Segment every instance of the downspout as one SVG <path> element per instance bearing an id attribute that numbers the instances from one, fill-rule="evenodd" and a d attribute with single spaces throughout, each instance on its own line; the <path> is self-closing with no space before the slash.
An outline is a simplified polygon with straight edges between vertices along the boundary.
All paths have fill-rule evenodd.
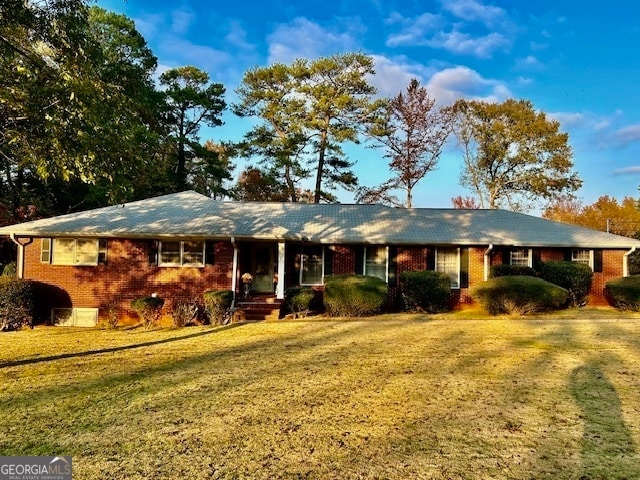
<path id="1" fill-rule="evenodd" d="M 17 257 L 16 274 L 18 278 L 22 279 L 24 274 L 24 245 L 17 241 L 15 237 L 15 233 L 10 233 L 10 240 L 18 246 L 17 253 Z"/>
<path id="2" fill-rule="evenodd" d="M 484 254 L 484 281 L 488 280 L 489 276 L 490 264 L 490 254 L 495 246 L 493 244 L 489 244 L 488 248 L 487 249 Z"/>
<path id="3" fill-rule="evenodd" d="M 235 240 L 235 237 L 231 236 L 230 240 L 234 250 L 233 253 L 232 276 L 232 284 L 231 288 L 233 293 L 233 301 L 232 306 L 235 306 L 236 300 L 237 277 L 238 261 L 238 247 Z"/>
<path id="4" fill-rule="evenodd" d="M 636 251 L 636 247 L 632 247 L 630 250 L 623 255 L 623 277 L 628 277 L 629 275 L 629 270 L 628 261 L 629 261 L 628 257 L 633 253 Z"/>

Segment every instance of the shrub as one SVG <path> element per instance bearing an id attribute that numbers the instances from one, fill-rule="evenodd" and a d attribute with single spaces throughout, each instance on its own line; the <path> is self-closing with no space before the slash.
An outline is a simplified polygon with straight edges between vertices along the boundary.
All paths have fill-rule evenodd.
<path id="1" fill-rule="evenodd" d="M 10 263 L 6 264 L 2 269 L 2 276 L 16 277 L 17 275 L 17 269 L 15 261 Z"/>
<path id="2" fill-rule="evenodd" d="M 346 274 L 348 275 L 329 276 L 325 277 L 323 299 L 327 312 L 331 316 L 359 317 L 372 314 L 378 311 L 386 300 L 388 288 L 385 282 L 380 278 Z"/>
<path id="3" fill-rule="evenodd" d="M 606 283 L 605 287 L 607 292 L 614 307 L 623 310 L 627 310 L 636 311 L 640 310 L 640 275 L 632 275 L 632 276 L 613 279 Z"/>
<path id="4" fill-rule="evenodd" d="M 489 277 L 493 278 L 505 276 L 529 276 L 536 277 L 536 271 L 532 268 L 527 266 L 517 265 L 501 264 L 496 265 L 492 265 L 490 268 Z"/>
<path id="5" fill-rule="evenodd" d="M 224 324 L 226 315 L 233 303 L 233 292 L 230 290 L 212 290 L 204 292 L 204 307 L 211 324 L 215 325 Z"/>
<path id="6" fill-rule="evenodd" d="M 558 309 L 565 305 L 569 295 L 567 290 L 539 278 L 526 276 L 503 276 L 490 279 L 477 285 L 471 289 L 471 297 L 481 304 L 487 312 L 493 315 L 502 313 L 515 314 L 528 314 Z"/>
<path id="7" fill-rule="evenodd" d="M 448 310 L 451 291 L 451 280 L 445 273 L 433 271 L 405 271 L 400 274 L 400 283 L 404 304 L 405 310 L 432 313 Z"/>
<path id="8" fill-rule="evenodd" d="M 164 299 L 156 296 L 149 296 L 145 297 L 141 297 L 134 299 L 131 303 L 131 307 L 139 317 L 142 322 L 145 329 L 148 329 L 158 322 L 162 308 L 164 304 Z"/>
<path id="9" fill-rule="evenodd" d="M 183 327 L 188 325 L 196 319 L 198 312 L 198 305 L 194 302 L 181 301 L 173 303 L 172 314 L 173 325 L 176 327 Z"/>
<path id="10" fill-rule="evenodd" d="M 106 313 L 106 322 L 107 320 L 106 326 L 111 329 L 116 329 L 118 326 L 119 318 L 118 303 L 115 299 L 107 303 L 105 307 Z"/>
<path id="11" fill-rule="evenodd" d="M 3 276 L 0 279 L 0 331 L 12 330 L 16 330 L 26 325 L 33 326 L 34 306 L 34 292 L 33 285 L 29 282 L 15 277 Z"/>
<path id="12" fill-rule="evenodd" d="M 577 306 L 583 304 L 586 300 L 591 288 L 593 272 L 588 265 L 573 262 L 561 261 L 548 261 L 540 264 L 540 278 L 566 289 L 569 293 L 569 300 L 570 306 Z"/>
<path id="13" fill-rule="evenodd" d="M 292 312 L 295 318 L 298 316 L 306 317 L 312 309 L 312 305 L 315 298 L 315 291 L 309 287 L 293 287 L 288 289 L 285 294 L 285 306 L 287 310 Z"/>

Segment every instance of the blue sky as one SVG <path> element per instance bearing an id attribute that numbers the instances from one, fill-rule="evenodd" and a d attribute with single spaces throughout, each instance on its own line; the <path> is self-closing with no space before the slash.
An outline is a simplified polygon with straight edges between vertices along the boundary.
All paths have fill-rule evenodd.
<path id="1" fill-rule="evenodd" d="M 448 104 L 460 97 L 496 101 L 524 98 L 561 123 L 561 129 L 569 133 L 575 166 L 585 184 L 576 194 L 586 205 L 604 194 L 620 199 L 626 196 L 638 197 L 640 178 L 640 23 L 640 2 L 625 0 L 597 1 L 427 0 L 368 0 L 232 1 L 98 0 L 98 6 L 130 16 L 159 60 L 159 71 L 183 65 L 194 65 L 208 72 L 212 80 L 223 84 L 227 89 L 226 101 L 230 104 L 245 71 L 257 66 L 356 51 L 375 57 L 377 74 L 371 81 L 383 96 L 394 96 L 407 86 L 411 78 L 416 77 L 441 104 Z M 438 170 L 429 174 L 415 189 L 414 207 L 450 207 L 452 196 L 470 194 L 457 183 L 463 158 L 452 142 L 441 158 Z M 361 146 L 345 148 L 363 185 L 372 186 L 383 182 L 389 174 L 381 152 Z M 226 112 L 224 126 L 201 131 L 202 140 L 238 141 L 252 124 Z M 346 203 L 354 201 L 350 193 L 342 192 L 339 199 Z"/>

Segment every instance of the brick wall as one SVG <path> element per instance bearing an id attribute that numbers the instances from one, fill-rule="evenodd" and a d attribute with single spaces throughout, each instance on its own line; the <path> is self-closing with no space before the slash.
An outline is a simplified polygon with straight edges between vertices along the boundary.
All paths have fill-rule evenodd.
<path id="1" fill-rule="evenodd" d="M 25 247 L 24 278 L 60 287 L 56 289 L 47 289 L 48 297 L 39 307 L 46 312 L 55 307 L 100 308 L 99 315 L 102 320 L 106 314 L 105 307 L 111 302 L 116 302 L 123 320 L 135 318 L 128 308 L 132 299 L 156 293 L 167 301 L 163 310 L 165 315 L 170 314 L 174 302 L 183 301 L 201 300 L 203 291 L 214 289 L 230 289 L 233 252 L 233 246 L 228 242 L 216 242 L 214 250 L 214 263 L 201 268 L 187 267 L 160 267 L 149 264 L 149 245 L 148 241 L 128 240 L 108 240 L 106 265 L 90 266 L 74 266 L 52 265 L 40 262 L 40 239 L 35 239 Z"/>
<path id="2" fill-rule="evenodd" d="M 40 239 L 35 239 L 25 247 L 24 278 L 38 281 L 58 288 L 48 288 L 48 296 L 40 306 L 45 312 L 54 307 L 100 308 L 100 318 L 104 319 L 106 313 L 105 306 L 115 301 L 123 318 L 134 318 L 128 307 L 133 298 L 155 293 L 167 300 L 164 310 L 165 315 L 169 315 L 174 302 L 200 300 L 204 291 L 212 289 L 230 289 L 233 254 L 233 247 L 230 242 L 219 242 L 215 244 L 214 263 L 201 268 L 183 267 L 158 267 L 149 263 L 149 245 L 147 241 L 129 240 L 108 240 L 107 265 L 91 266 L 61 266 L 40 263 Z M 604 250 L 603 255 L 603 271 L 595 273 L 590 298 L 591 304 L 606 304 L 605 282 L 623 275 L 622 261 L 626 250 Z M 426 269 L 433 248 L 421 246 L 399 246 L 397 250 L 397 275 L 405 271 Z M 356 256 L 362 249 L 353 246 L 335 245 L 332 249 L 332 274 L 355 273 Z M 484 255 L 486 247 L 469 247 L 469 287 L 484 280 Z M 458 307 L 472 303 L 468 287 L 453 291 L 452 306 Z M 541 261 L 564 259 L 563 249 L 545 249 L 540 252 Z M 491 264 L 502 263 L 502 253 L 499 248 L 491 252 Z M 296 249 L 290 249 L 287 254 L 288 267 L 295 268 Z M 297 275 L 294 271 L 288 272 L 289 284 L 297 284 Z M 397 299 L 398 289 L 397 285 L 390 288 L 390 300 Z"/>
<path id="3" fill-rule="evenodd" d="M 603 264 L 602 272 L 594 272 L 591 290 L 589 297 L 589 304 L 594 305 L 605 305 L 609 304 L 606 293 L 605 286 L 608 281 L 623 276 L 623 258 L 627 250 L 603 250 L 602 266 Z M 562 248 L 550 248 L 548 249 L 540 249 L 540 261 L 564 261 L 566 249 Z M 491 265 L 502 264 L 502 249 L 495 249 L 491 254 Z"/>

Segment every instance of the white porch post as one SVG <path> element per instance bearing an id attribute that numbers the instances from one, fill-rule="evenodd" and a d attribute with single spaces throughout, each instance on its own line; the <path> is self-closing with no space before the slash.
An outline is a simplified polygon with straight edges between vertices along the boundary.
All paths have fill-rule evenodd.
<path id="1" fill-rule="evenodd" d="M 276 295 L 277 299 L 284 299 L 285 295 L 285 242 L 278 242 L 278 270 L 277 272 L 278 278 L 276 290 Z"/>
<path id="2" fill-rule="evenodd" d="M 231 289 L 233 293 L 233 304 L 235 307 L 236 298 L 237 280 L 238 258 L 238 247 L 233 236 L 230 240 L 233 247 L 232 275 L 231 280 Z"/>

